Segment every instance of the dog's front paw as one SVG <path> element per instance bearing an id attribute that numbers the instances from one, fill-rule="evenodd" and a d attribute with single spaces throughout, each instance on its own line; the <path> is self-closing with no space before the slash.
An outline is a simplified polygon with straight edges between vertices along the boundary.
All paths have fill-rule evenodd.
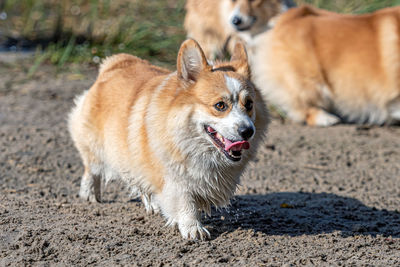
<path id="1" fill-rule="evenodd" d="M 85 189 L 87 188 L 82 188 L 82 186 L 79 193 L 79 197 L 84 200 L 93 203 L 99 203 L 101 202 L 101 198 L 99 194 L 96 194 L 88 190 Z"/>
<path id="2" fill-rule="evenodd" d="M 158 205 L 155 201 L 153 196 L 146 194 L 142 194 L 141 196 L 142 202 L 144 205 L 147 213 L 150 213 L 155 214 L 159 213 L 160 209 Z"/>
<path id="3" fill-rule="evenodd" d="M 313 108 L 309 110 L 307 119 L 307 124 L 311 126 L 315 126 L 326 127 L 334 125 L 340 123 L 340 118 L 321 109 L 320 109 Z"/>
<path id="4" fill-rule="evenodd" d="M 203 240 L 208 239 L 210 238 L 210 234 L 208 230 L 198 221 L 196 220 L 192 220 L 194 221 L 186 221 L 183 223 L 179 223 L 179 229 L 181 234 L 183 238 L 188 239 L 199 239 Z"/>
<path id="5" fill-rule="evenodd" d="M 93 175 L 88 172 L 85 172 L 84 176 L 82 177 L 80 190 L 79 194 L 80 198 L 86 201 L 93 202 L 91 203 L 101 202 L 101 180 L 100 176 L 97 175 Z"/>

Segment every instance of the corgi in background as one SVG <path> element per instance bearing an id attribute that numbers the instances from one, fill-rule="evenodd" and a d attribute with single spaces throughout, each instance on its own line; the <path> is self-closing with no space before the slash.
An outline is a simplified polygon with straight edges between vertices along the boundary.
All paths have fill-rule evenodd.
<path id="1" fill-rule="evenodd" d="M 249 161 L 254 155 L 267 127 L 268 117 L 265 105 L 257 90 L 250 81 L 250 70 L 245 49 L 241 43 L 236 45 L 231 61 L 210 65 L 198 43 L 193 40 L 187 40 L 181 46 L 177 60 L 177 71 L 173 72 L 155 66 L 132 55 L 120 54 L 108 58 L 102 63 L 97 80 L 90 89 L 77 98 L 75 106 L 69 116 L 69 131 L 82 159 L 85 170 L 81 182 L 80 197 L 88 201 L 97 202 L 101 201 L 101 183 L 114 179 L 123 179 L 132 191 L 140 195 L 147 211 L 161 212 L 166 219 L 169 225 L 177 225 L 184 238 L 206 238 L 210 236 L 209 232 L 200 222 L 201 210 L 210 213 L 212 205 L 219 207 L 227 205 L 239 182 L 239 178 Z"/>
<path id="2" fill-rule="evenodd" d="M 261 34 L 254 40 L 251 57 L 253 80 L 268 101 L 284 111 L 291 120 L 313 126 L 328 126 L 341 122 L 381 125 L 400 121 L 400 7 L 387 8 L 366 15 L 342 15 L 308 6 L 303 6 L 290 10 L 281 16 L 271 31 Z"/>
<path id="3" fill-rule="evenodd" d="M 232 53 L 235 42 L 240 39 L 246 42 L 251 42 L 251 39 L 256 35 L 267 30 L 272 26 L 276 16 L 284 12 L 295 5 L 291 0 L 188 0 L 186 4 L 186 15 L 184 25 L 188 37 L 197 40 L 204 50 L 206 57 L 212 60 L 216 58 L 221 58 L 226 50 Z"/>

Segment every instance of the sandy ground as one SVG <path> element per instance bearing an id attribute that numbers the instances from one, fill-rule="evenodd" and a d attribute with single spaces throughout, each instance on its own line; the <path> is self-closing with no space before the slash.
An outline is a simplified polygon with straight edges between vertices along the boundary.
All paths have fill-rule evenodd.
<path id="1" fill-rule="evenodd" d="M 341 125 L 329 128 L 311 128 L 273 120 L 269 132 L 269 136 L 255 162 L 242 177 L 242 184 L 230 208 L 213 212 L 212 216 L 202 218 L 213 237 L 207 241 L 184 241 L 175 229 L 166 228 L 162 217 L 145 213 L 142 203 L 129 197 L 128 191 L 118 184 L 108 186 L 103 204 L 90 204 L 80 201 L 77 196 L 82 168 L 77 152 L 73 146 L 66 129 L 66 116 L 72 105 L 74 96 L 90 86 L 96 75 L 95 70 L 84 70 L 56 75 L 54 68 L 48 66 L 40 69 L 32 79 L 26 79 L 26 67 L 0 63 L 0 266 L 46 265 L 77 266 L 96 265 L 106 266 L 121 265 L 158 266 L 202 266 L 225 265 L 229 266 L 332 265 L 398 266 L 400 262 L 400 154 L 400 127 L 359 127 L 352 125 Z"/>

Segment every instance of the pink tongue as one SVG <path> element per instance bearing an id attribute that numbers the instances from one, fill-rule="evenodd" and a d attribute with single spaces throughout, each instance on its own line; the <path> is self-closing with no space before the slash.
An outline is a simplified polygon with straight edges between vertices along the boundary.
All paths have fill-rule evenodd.
<path id="1" fill-rule="evenodd" d="M 228 139 L 224 139 L 225 143 L 225 151 L 229 151 L 230 150 L 235 151 L 239 151 L 243 149 L 247 149 L 246 150 L 250 148 L 250 145 L 248 141 L 240 141 L 233 143 L 229 140 Z"/>
<path id="2" fill-rule="evenodd" d="M 248 141 L 240 141 L 233 143 L 229 140 L 224 138 L 225 144 L 225 151 L 230 151 L 228 150 L 237 151 L 241 151 L 242 149 L 246 149 L 246 150 L 250 148 L 250 145 Z M 208 126 L 207 130 L 211 133 L 216 133 L 216 132 L 212 127 Z"/>
<path id="3" fill-rule="evenodd" d="M 215 133 L 216 132 L 212 127 L 208 126 L 207 130 L 211 133 Z"/>

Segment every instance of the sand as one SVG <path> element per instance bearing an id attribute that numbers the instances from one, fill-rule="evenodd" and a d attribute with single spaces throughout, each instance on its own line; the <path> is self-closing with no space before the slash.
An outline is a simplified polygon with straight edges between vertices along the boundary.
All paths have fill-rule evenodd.
<path id="1" fill-rule="evenodd" d="M 0 63 L 0 266 L 38 265 L 83 266 L 91 265 L 112 266 L 118 265 L 145 266 L 289 266 L 295 265 L 340 266 L 395 266 L 400 264 L 400 127 L 362 127 L 354 125 L 340 125 L 328 128 L 313 128 L 273 119 L 267 139 L 255 161 L 243 175 L 241 184 L 229 209 L 213 210 L 211 218 L 204 216 L 203 221 L 213 237 L 209 241 L 194 241 L 182 239 L 177 230 L 163 226 L 165 222 L 161 215 L 146 214 L 142 202 L 131 198 L 126 188 L 117 183 L 108 185 L 102 204 L 91 204 L 81 201 L 78 197 L 80 179 L 83 169 L 78 154 L 69 137 L 66 127 L 66 116 L 72 106 L 74 96 L 89 87 L 95 79 L 96 71 L 91 68 L 56 75 L 55 67 L 44 66 L 31 78 L 26 78 L 27 67 Z"/>

